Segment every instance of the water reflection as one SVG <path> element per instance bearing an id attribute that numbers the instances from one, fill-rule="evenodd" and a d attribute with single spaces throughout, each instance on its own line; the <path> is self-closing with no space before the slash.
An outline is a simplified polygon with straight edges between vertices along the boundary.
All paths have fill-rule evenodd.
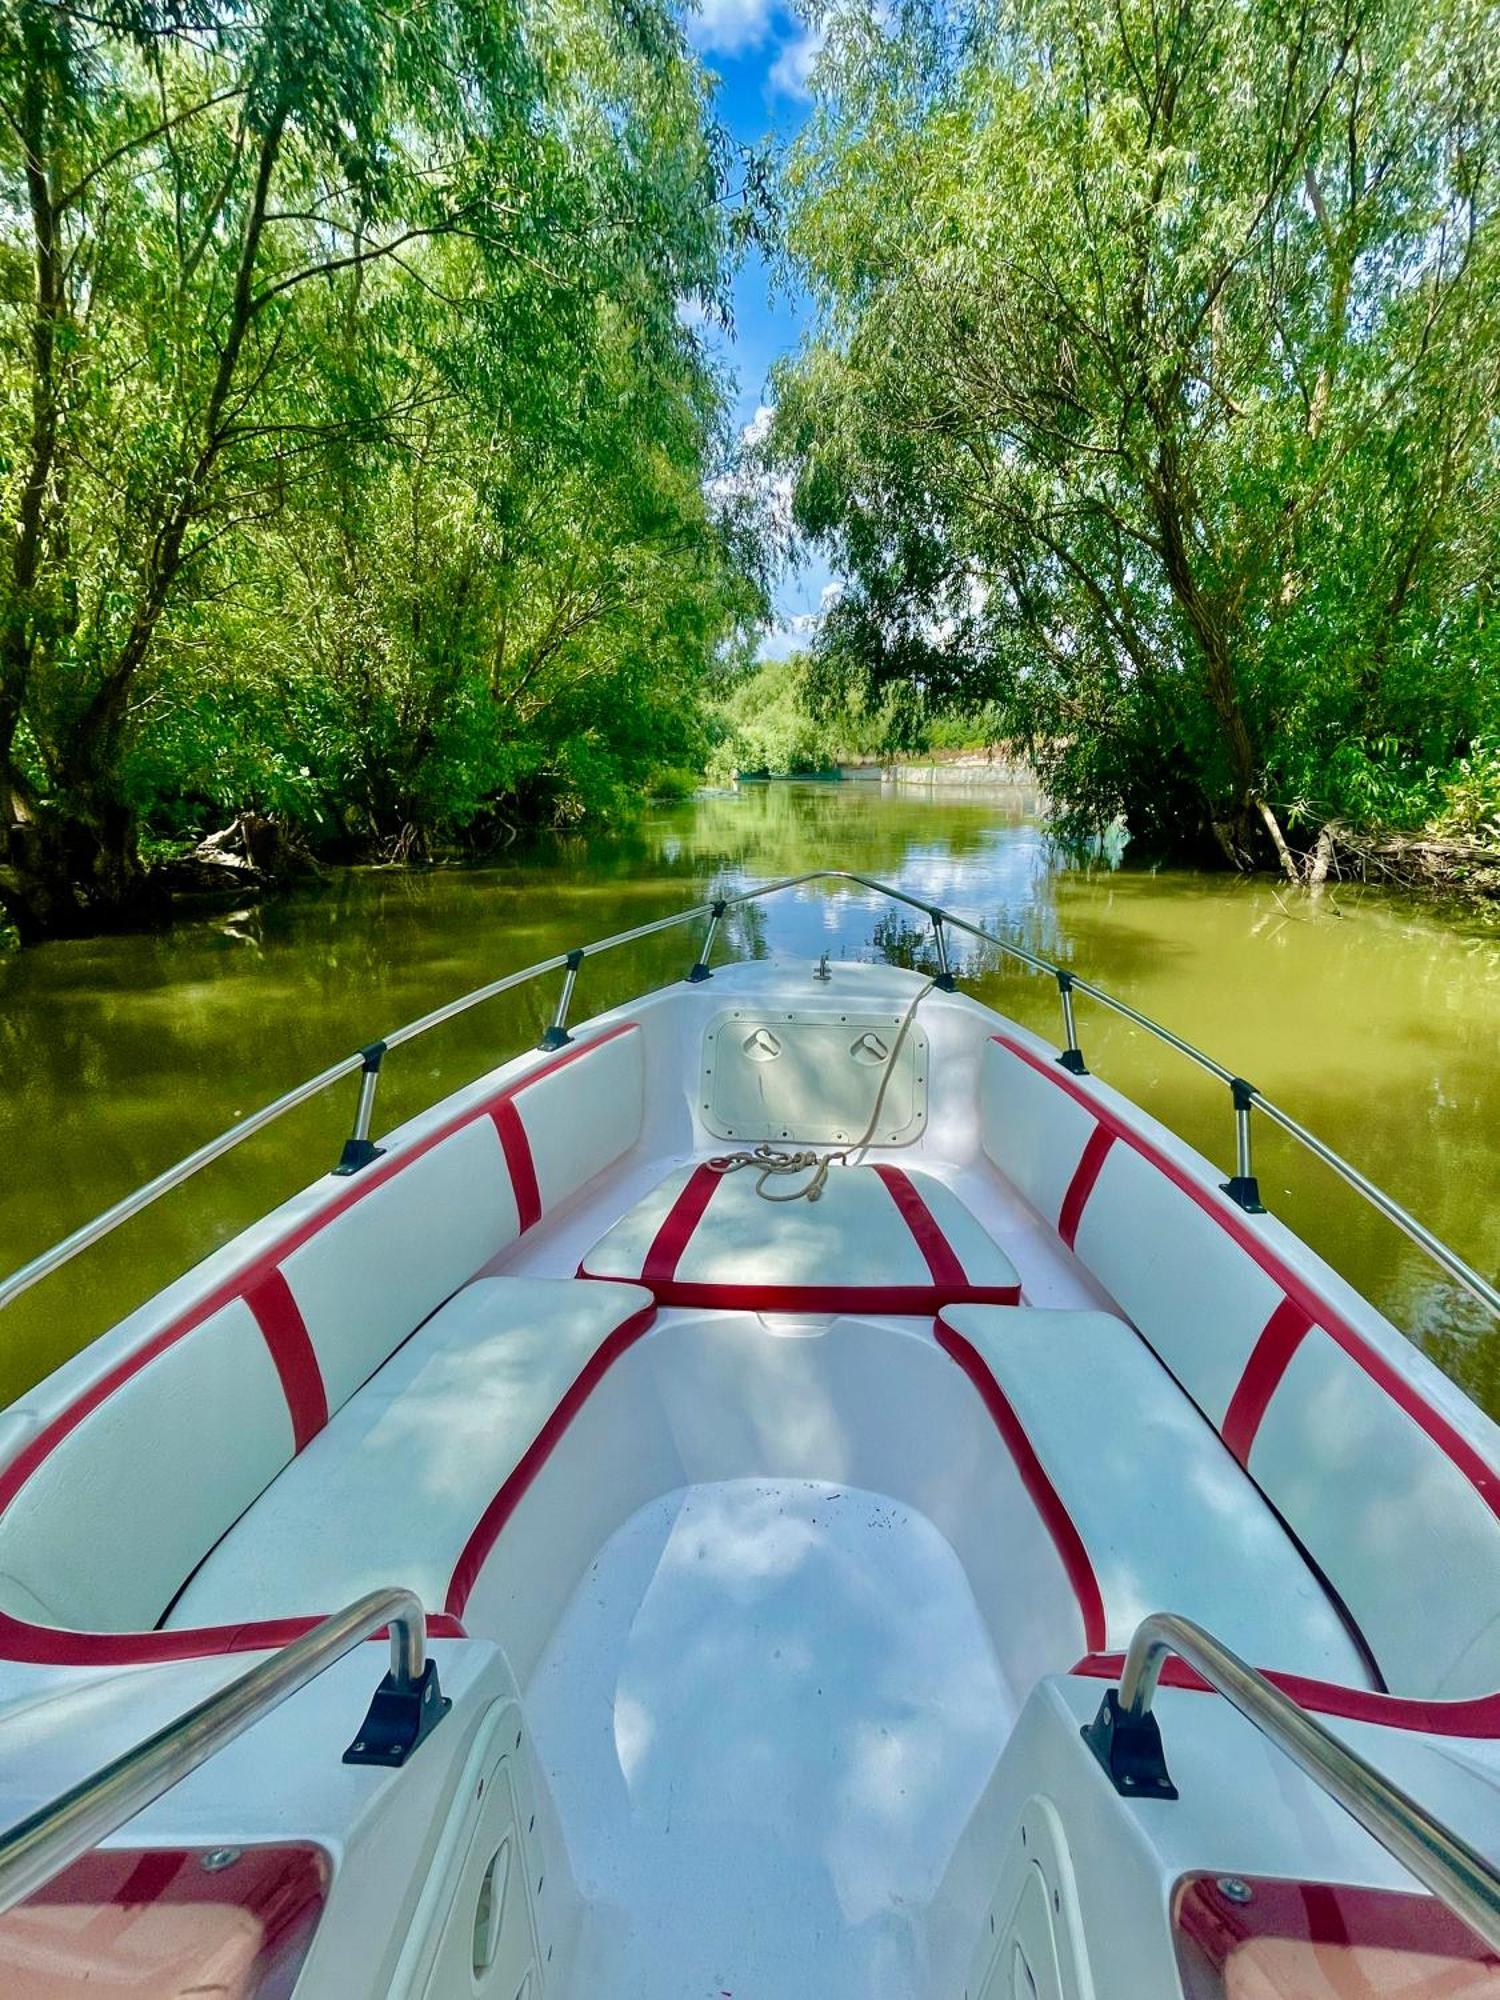
<path id="1" fill-rule="evenodd" d="M 1057 853 L 1021 795 L 864 784 L 764 785 L 649 812 L 628 831 L 541 840 L 482 870 L 346 874 L 259 907 L 216 915 L 158 936 L 55 945 L 0 961 L 0 1268 L 10 1268 L 260 1102 L 380 1032 L 486 979 L 729 888 L 839 865 L 884 878 L 1095 978 L 1255 1080 L 1488 1272 L 1500 1262 L 1493 1211 L 1500 1101 L 1494 1054 L 1500 1015 L 1500 941 L 1479 917 L 1445 915 L 1392 895 L 1343 891 L 1311 913 L 1268 884 L 1075 866 Z M 352 1084 L 274 1127 L 5 1314 L 0 1400 L 7 1400 L 127 1308 L 335 1158 L 352 1104 Z M 1500 1339 L 1399 1235 L 1276 1132 L 1265 1133 L 1258 1158 L 1267 1200 L 1492 1410 L 1500 1413 Z M 731 916 L 726 952 L 879 957 L 930 967 L 930 937 L 855 885 L 812 884 Z M 1080 1000 L 1080 1036 L 1091 1064 L 1228 1167 L 1231 1129 L 1225 1091 L 1158 1044 Z M 386 1124 L 538 1037 L 554 996 L 551 985 L 508 995 L 390 1058 L 381 1087 Z M 684 973 L 698 940 L 669 932 L 586 965 L 578 1005 L 601 1008 Z M 964 970 L 977 995 L 1055 1039 L 1056 991 L 1043 979 L 975 952 Z"/>

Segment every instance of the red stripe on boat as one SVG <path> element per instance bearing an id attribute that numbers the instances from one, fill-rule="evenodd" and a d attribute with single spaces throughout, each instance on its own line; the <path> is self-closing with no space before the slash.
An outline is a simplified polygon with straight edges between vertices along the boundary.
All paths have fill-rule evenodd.
<path id="1" fill-rule="evenodd" d="M 460 1130 L 494 1113 L 496 1106 L 604 1044 L 636 1028 L 636 1023 L 622 1023 L 584 1043 L 579 1043 L 510 1084 L 494 1098 L 473 1106 L 363 1170 L 357 1179 L 342 1184 L 344 1191 L 301 1221 L 220 1282 L 181 1315 L 113 1367 L 75 1401 L 53 1418 L 0 1473 L 0 1511 L 4 1510 L 37 1467 L 80 1422 L 141 1369 L 228 1304 L 240 1298 L 270 1270 L 375 1189 Z"/>
<path id="2" fill-rule="evenodd" d="M 920 1192 L 903 1170 L 892 1165 L 876 1164 L 873 1170 L 889 1193 L 926 1262 L 935 1285 L 948 1291 L 967 1292 L 968 1284 L 964 1268 Z"/>
<path id="3" fill-rule="evenodd" d="M 1489 1465 L 1479 1452 L 1356 1328 L 1319 1295 L 1311 1283 L 1255 1231 L 1248 1217 L 1126 1122 L 1118 1113 L 1095 1098 L 1069 1073 L 1004 1034 L 995 1034 L 990 1038 L 1070 1096 L 1196 1203 L 1305 1311 L 1316 1326 L 1334 1339 L 1457 1466 L 1496 1516 L 1500 1518 L 1500 1471 Z"/>
<path id="4" fill-rule="evenodd" d="M 1105 1642 L 1106 1621 L 1102 1595 L 1085 1545 L 1062 1500 L 1045 1471 L 1017 1415 L 977 1350 L 968 1340 L 939 1319 L 935 1330 L 937 1342 L 969 1377 L 1007 1447 L 1023 1483 L 1060 1556 L 1077 1600 L 1090 1652 L 1097 1652 Z"/>
<path id="5" fill-rule="evenodd" d="M 1500 1739 L 1500 1692 L 1449 1701 L 1427 1700 L 1350 1687 L 1272 1669 L 1261 1669 L 1267 1679 L 1307 1711 L 1409 1731 L 1468 1739 Z M 1118 1682 L 1124 1667 L 1124 1654 L 1093 1651 L 1071 1667 L 1072 1675 Z M 1164 1686 L 1200 1693 L 1214 1693 L 1209 1683 L 1174 1655 L 1162 1666 L 1161 1681 Z"/>
<path id="6" fill-rule="evenodd" d="M 446 1612 L 456 1618 L 461 1615 L 477 1577 L 511 1515 L 596 1386 L 618 1358 L 645 1333 L 655 1318 L 655 1304 L 646 1306 L 616 1327 L 595 1351 L 484 1512 L 465 1545 L 454 1568 L 445 1599 Z"/>
<path id="7" fill-rule="evenodd" d="M 1086 1143 L 1062 1201 L 1058 1221 L 1058 1233 L 1066 1247 L 1073 1249 L 1086 1204 L 1095 1187 L 1104 1162 L 1114 1143 L 1115 1134 L 1098 1122 Z"/>
<path id="8" fill-rule="evenodd" d="M 370 1193 L 457 1132 L 489 1116 L 536 1083 L 622 1035 L 639 1030 L 636 1022 L 622 1022 L 538 1065 L 488 1099 L 475 1104 L 371 1164 L 334 1196 L 240 1266 L 106 1373 L 41 1428 L 0 1473 L 0 1512 L 4 1511 L 39 1466 L 66 1437 L 132 1377 L 230 1303 L 244 1298 L 292 1253 Z M 59 1664 L 134 1664 L 280 1646 L 317 1623 L 316 1619 L 126 1634 L 83 1633 L 34 1624 L 0 1611 L 0 1658 Z M 456 1621 L 428 1621 L 431 1636 L 464 1636 Z"/>
<path id="9" fill-rule="evenodd" d="M 513 1096 L 502 1097 L 492 1108 L 491 1114 L 502 1148 L 516 1204 L 519 1228 L 523 1234 L 541 1219 L 542 1207 L 531 1146 Z"/>
<path id="10" fill-rule="evenodd" d="M 13 1661 L 53 1665 L 102 1666 L 150 1664 L 249 1651 L 275 1651 L 314 1628 L 328 1613 L 228 1625 L 121 1633 L 98 1633 L 39 1626 L 0 1611 L 0 1656 Z M 430 1613 L 425 1621 L 429 1639 L 468 1637 L 461 1620 L 447 1613 Z M 385 1627 L 371 1636 L 375 1640 L 389 1636 Z"/>
<path id="11" fill-rule="evenodd" d="M 292 1424 L 295 1452 L 300 1452 L 327 1423 L 329 1414 L 325 1387 L 318 1358 L 300 1309 L 280 1268 L 273 1268 L 259 1276 L 243 1296 L 261 1331 L 282 1384 Z"/>
<path id="12" fill-rule="evenodd" d="M 641 1282 L 653 1288 L 670 1284 L 675 1275 L 677 1266 L 713 1197 L 725 1177 L 706 1164 L 696 1167 L 678 1194 L 652 1241 L 642 1265 Z"/>
<path id="13" fill-rule="evenodd" d="M 1260 1422 L 1296 1351 L 1315 1322 L 1300 1303 L 1285 1297 L 1272 1313 L 1253 1347 L 1220 1428 L 1223 1441 L 1242 1465 L 1246 1465 Z"/>

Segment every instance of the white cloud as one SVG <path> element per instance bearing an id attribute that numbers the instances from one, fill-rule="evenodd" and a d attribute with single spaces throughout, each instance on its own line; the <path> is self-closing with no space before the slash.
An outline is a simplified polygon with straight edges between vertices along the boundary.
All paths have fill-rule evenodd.
<path id="1" fill-rule="evenodd" d="M 826 28 L 819 24 L 806 27 L 797 38 L 782 43 L 769 70 L 768 81 L 772 93 L 804 101 L 811 97 L 811 76 L 826 39 Z"/>
<path id="2" fill-rule="evenodd" d="M 775 413 L 773 405 L 760 404 L 748 422 L 741 430 L 741 443 L 748 448 L 757 448 L 765 442 L 769 435 L 774 421 Z"/>
<path id="3" fill-rule="evenodd" d="M 789 546 L 792 536 L 793 479 L 788 472 L 772 469 L 757 460 L 757 451 L 768 437 L 775 414 L 772 406 L 760 405 L 740 433 L 742 452 L 740 464 L 710 482 L 708 489 L 710 499 L 720 505 L 754 503 L 767 530 L 783 546 Z"/>
<path id="4" fill-rule="evenodd" d="M 759 661 L 781 660 L 810 647 L 816 638 L 820 620 L 818 614 L 802 613 L 779 619 L 763 631 L 757 650 L 757 657 Z"/>
<path id="5" fill-rule="evenodd" d="M 690 40 L 701 51 L 736 56 L 763 45 L 770 35 L 776 7 L 775 0 L 699 0 L 696 8 L 688 14 L 686 25 Z"/>

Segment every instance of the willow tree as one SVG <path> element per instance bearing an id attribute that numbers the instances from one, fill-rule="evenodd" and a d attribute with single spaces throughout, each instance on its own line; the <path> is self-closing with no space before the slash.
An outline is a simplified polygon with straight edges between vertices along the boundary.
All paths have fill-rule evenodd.
<path id="1" fill-rule="evenodd" d="M 655 333 L 615 295 L 566 328 L 529 329 L 493 349 L 494 372 L 477 381 L 459 353 L 429 339 L 409 407 L 378 445 L 332 461 L 257 540 L 254 613 L 234 650 L 240 667 L 299 714 L 297 774 L 368 848 L 414 855 L 437 841 L 480 843 L 521 814 L 559 818 L 625 806 L 644 776 L 701 761 L 698 690 L 728 629 L 760 608 L 704 491 L 717 429 L 718 387 L 672 311 Z M 462 258 L 449 251 L 422 266 L 429 283 L 455 286 Z M 441 393 L 451 371 L 464 371 L 464 395 Z M 313 832 L 294 798 L 291 817 Z"/>
<path id="2" fill-rule="evenodd" d="M 1340 810 L 1377 765 L 1399 780 L 1446 763 L 1500 715 L 1493 599 L 1500 526 L 1494 410 L 1500 385 L 1500 23 L 1492 0 L 973 0 L 965 8 L 843 13 L 819 74 L 821 101 L 788 167 L 792 254 L 819 308 L 815 338 L 782 377 L 773 452 L 794 469 L 800 525 L 833 543 L 850 582 L 824 634 L 824 667 L 907 687 L 925 704 L 993 702 L 1079 824 L 1126 813 L 1135 828 L 1215 848 L 1236 864 L 1287 854 L 1281 827 Z"/>
<path id="3" fill-rule="evenodd" d="M 555 416 L 574 405 L 601 301 L 618 299 L 643 367 L 677 350 L 682 298 L 715 294 L 724 257 L 723 167 L 699 74 L 667 9 L 653 0 L 595 0 L 562 9 L 530 0 L 431 0 L 400 10 L 332 0 L 0 0 L 0 903 L 25 937 L 137 920 L 152 902 L 131 759 L 173 724 L 160 673 L 166 636 L 207 649 L 223 635 L 193 617 L 266 568 L 259 539 L 313 494 L 356 533 L 356 490 L 406 464 L 427 416 L 474 407 L 490 426 L 468 434 L 482 452 L 510 422 L 504 396 L 547 379 L 528 356 L 549 355 Z"/>

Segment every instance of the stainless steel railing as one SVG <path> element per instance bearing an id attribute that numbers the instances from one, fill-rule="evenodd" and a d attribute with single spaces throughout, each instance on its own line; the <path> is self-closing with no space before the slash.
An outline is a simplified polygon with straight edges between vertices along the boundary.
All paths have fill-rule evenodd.
<path id="1" fill-rule="evenodd" d="M 1084 1735 L 1124 1796 L 1172 1796 L 1171 1787 L 1150 1783 L 1150 1763 L 1156 1758 L 1161 1780 L 1166 1777 L 1152 1705 L 1165 1661 L 1174 1654 L 1184 1660 L 1354 1818 L 1379 1843 L 1495 1950 L 1500 1952 L 1500 1869 L 1202 1627 L 1176 1614 L 1155 1613 L 1140 1622 L 1128 1650 L 1117 1695 L 1110 1689 L 1100 1716 Z"/>
<path id="2" fill-rule="evenodd" d="M 558 1047 L 568 1040 L 566 1022 L 577 976 L 584 960 L 705 917 L 710 921 L 689 979 L 707 977 L 709 952 L 726 911 L 816 881 L 846 881 L 923 914 L 933 927 L 940 986 L 952 986 L 945 927 L 977 939 L 1058 984 L 1065 1043 L 1059 1060 L 1074 1074 L 1087 1073 L 1075 1019 L 1074 994 L 1084 994 L 1167 1045 L 1230 1088 L 1234 1118 L 1236 1167 L 1224 1190 L 1250 1212 L 1263 1212 L 1253 1165 L 1252 1112 L 1260 1112 L 1331 1169 L 1491 1313 L 1500 1318 L 1500 1291 L 1393 1199 L 1255 1087 L 1180 1036 L 1087 979 L 936 905 L 851 870 L 815 870 L 714 899 L 523 968 L 446 1003 L 336 1063 L 237 1123 L 0 1281 L 0 1309 L 236 1146 L 346 1076 L 361 1074 L 359 1106 L 340 1170 L 354 1172 L 379 1152 L 370 1137 L 381 1060 L 388 1051 L 416 1039 L 488 1000 L 558 970 L 565 979 L 543 1046 Z"/>
<path id="3" fill-rule="evenodd" d="M 421 1602 L 410 1590 L 394 1587 L 369 1593 L 330 1617 L 0 1835 L 0 1914 L 22 1901 L 383 1626 L 390 1626 L 390 1677 L 383 1687 L 416 1700 L 428 1689 L 433 1705 L 442 1702 L 425 1657 L 425 1615 Z M 401 1758 L 354 1758 L 348 1761 L 401 1762 Z"/>

